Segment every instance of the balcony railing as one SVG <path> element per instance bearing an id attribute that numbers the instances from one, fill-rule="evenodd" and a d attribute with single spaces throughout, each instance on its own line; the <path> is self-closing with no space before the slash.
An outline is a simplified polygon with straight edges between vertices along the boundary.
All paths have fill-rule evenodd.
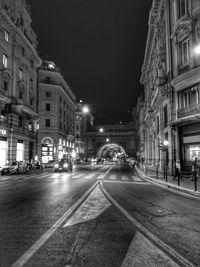
<path id="1" fill-rule="evenodd" d="M 180 109 L 177 111 L 177 116 L 178 118 L 182 118 L 188 116 L 196 114 L 200 114 L 200 104 L 193 104 L 195 105 L 191 105 L 187 107 Z"/>

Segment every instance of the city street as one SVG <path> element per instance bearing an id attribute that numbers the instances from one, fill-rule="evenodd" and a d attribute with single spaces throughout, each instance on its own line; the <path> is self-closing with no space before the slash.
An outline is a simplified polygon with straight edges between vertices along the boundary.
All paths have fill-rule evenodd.
<path id="1" fill-rule="evenodd" d="M 199 199 L 176 192 L 151 184 L 135 175 L 134 170 L 127 165 L 77 165 L 72 173 L 65 172 L 56 174 L 52 168 L 39 171 L 33 171 L 28 174 L 0 176 L 0 210 L 1 214 L 0 227 L 0 266 L 4 267 L 9 266 L 131 266 L 128 261 L 131 259 L 133 266 L 157 266 L 195 266 L 200 266 L 200 220 Z"/>

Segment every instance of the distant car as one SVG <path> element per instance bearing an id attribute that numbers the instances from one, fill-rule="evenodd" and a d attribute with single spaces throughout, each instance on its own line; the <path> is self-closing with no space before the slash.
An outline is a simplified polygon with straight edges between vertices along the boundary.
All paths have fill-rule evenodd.
<path id="1" fill-rule="evenodd" d="M 83 160 L 79 158 L 74 160 L 74 164 L 82 164 L 83 162 Z"/>
<path id="2" fill-rule="evenodd" d="M 1 171 L 1 175 L 8 174 L 25 173 L 27 172 L 27 163 L 22 161 L 13 161 L 15 162 L 11 162 L 2 167 Z"/>
<path id="3" fill-rule="evenodd" d="M 63 171 L 72 171 L 73 169 L 72 162 L 70 160 L 66 159 L 62 159 L 58 161 L 54 164 L 54 170 L 55 172 L 60 171 L 60 172 Z"/>
<path id="4" fill-rule="evenodd" d="M 91 162 L 92 165 L 96 165 L 97 163 L 97 159 L 96 158 L 92 158 L 91 161 Z"/>
<path id="5" fill-rule="evenodd" d="M 57 160 L 49 160 L 45 165 L 44 163 L 45 168 L 53 168 L 55 163 Z"/>

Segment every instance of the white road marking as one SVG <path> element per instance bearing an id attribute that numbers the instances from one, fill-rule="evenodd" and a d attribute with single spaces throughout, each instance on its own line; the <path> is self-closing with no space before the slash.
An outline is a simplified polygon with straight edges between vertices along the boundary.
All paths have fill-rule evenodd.
<path id="1" fill-rule="evenodd" d="M 111 204 L 104 195 L 98 184 L 94 189 L 81 205 L 70 218 L 67 222 L 63 227 L 65 227 L 73 225 L 87 221 L 95 219 L 100 215 L 108 208 L 112 205 Z"/>
<path id="2" fill-rule="evenodd" d="M 103 183 L 101 180 L 100 185 L 101 187 L 103 192 L 111 203 L 118 209 L 119 209 L 121 213 L 125 215 L 137 228 L 142 234 L 147 237 L 150 242 L 154 243 L 154 245 L 161 249 L 165 254 L 170 256 L 172 258 L 177 260 L 181 266 L 193 266 L 193 264 L 191 263 L 185 258 L 161 240 L 155 236 L 144 227 L 135 219 L 115 201 L 113 197 L 107 192 L 103 185 Z"/>
<path id="3" fill-rule="evenodd" d="M 142 183 L 143 180 L 136 176 L 132 176 L 132 179 L 135 181 L 141 181 Z"/>
<path id="4" fill-rule="evenodd" d="M 109 178 L 111 180 L 116 180 L 116 175 L 111 174 Z"/>
<path id="5" fill-rule="evenodd" d="M 100 180 L 104 179 L 105 176 L 102 174 L 98 176 L 97 179 Z"/>
<path id="6" fill-rule="evenodd" d="M 128 181 L 129 180 L 127 176 L 122 176 L 122 180 L 124 181 Z"/>
<path id="7" fill-rule="evenodd" d="M 97 185 L 99 182 L 100 181 L 96 181 L 96 183 L 92 186 L 79 198 L 77 202 L 68 209 L 60 219 L 58 219 L 54 225 L 37 241 L 15 262 L 11 267 L 21 267 L 25 265 L 28 261 L 40 248 L 53 234 L 64 222 L 77 208 L 87 197 L 93 190 Z M 106 171 L 105 175 L 107 175 L 109 171 L 114 167 L 112 166 Z"/>
<path id="8" fill-rule="evenodd" d="M 74 179 L 78 179 L 83 176 L 83 174 L 79 174 L 77 175 L 72 175 L 73 180 Z"/>
<path id="9" fill-rule="evenodd" d="M 85 179 L 89 179 L 93 178 L 96 174 L 93 173 L 89 174 L 87 176 L 87 173 L 84 177 Z"/>
<path id="10" fill-rule="evenodd" d="M 15 262 L 11 267 L 19 267 L 24 266 L 27 262 L 36 252 L 52 235 L 63 223 L 77 208 L 87 197 L 94 189 L 97 185 L 99 182 L 98 180 L 94 185 L 87 190 L 78 200 L 77 202 L 68 209 L 60 219 L 58 219 L 54 225 L 37 241 Z"/>

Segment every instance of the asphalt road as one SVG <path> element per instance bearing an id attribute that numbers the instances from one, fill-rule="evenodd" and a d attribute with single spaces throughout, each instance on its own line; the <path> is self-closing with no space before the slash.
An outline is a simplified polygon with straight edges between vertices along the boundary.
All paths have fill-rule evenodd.
<path id="1" fill-rule="evenodd" d="M 0 267 L 14 266 L 100 266 L 130 266 L 130 258 L 133 266 L 172 266 L 200 266 L 200 200 L 196 198 L 175 192 L 149 183 L 137 177 L 132 169 L 126 165 L 107 165 L 81 166 L 76 167 L 72 173 L 54 173 L 52 169 L 40 171 L 34 171 L 28 174 L 0 176 Z"/>

